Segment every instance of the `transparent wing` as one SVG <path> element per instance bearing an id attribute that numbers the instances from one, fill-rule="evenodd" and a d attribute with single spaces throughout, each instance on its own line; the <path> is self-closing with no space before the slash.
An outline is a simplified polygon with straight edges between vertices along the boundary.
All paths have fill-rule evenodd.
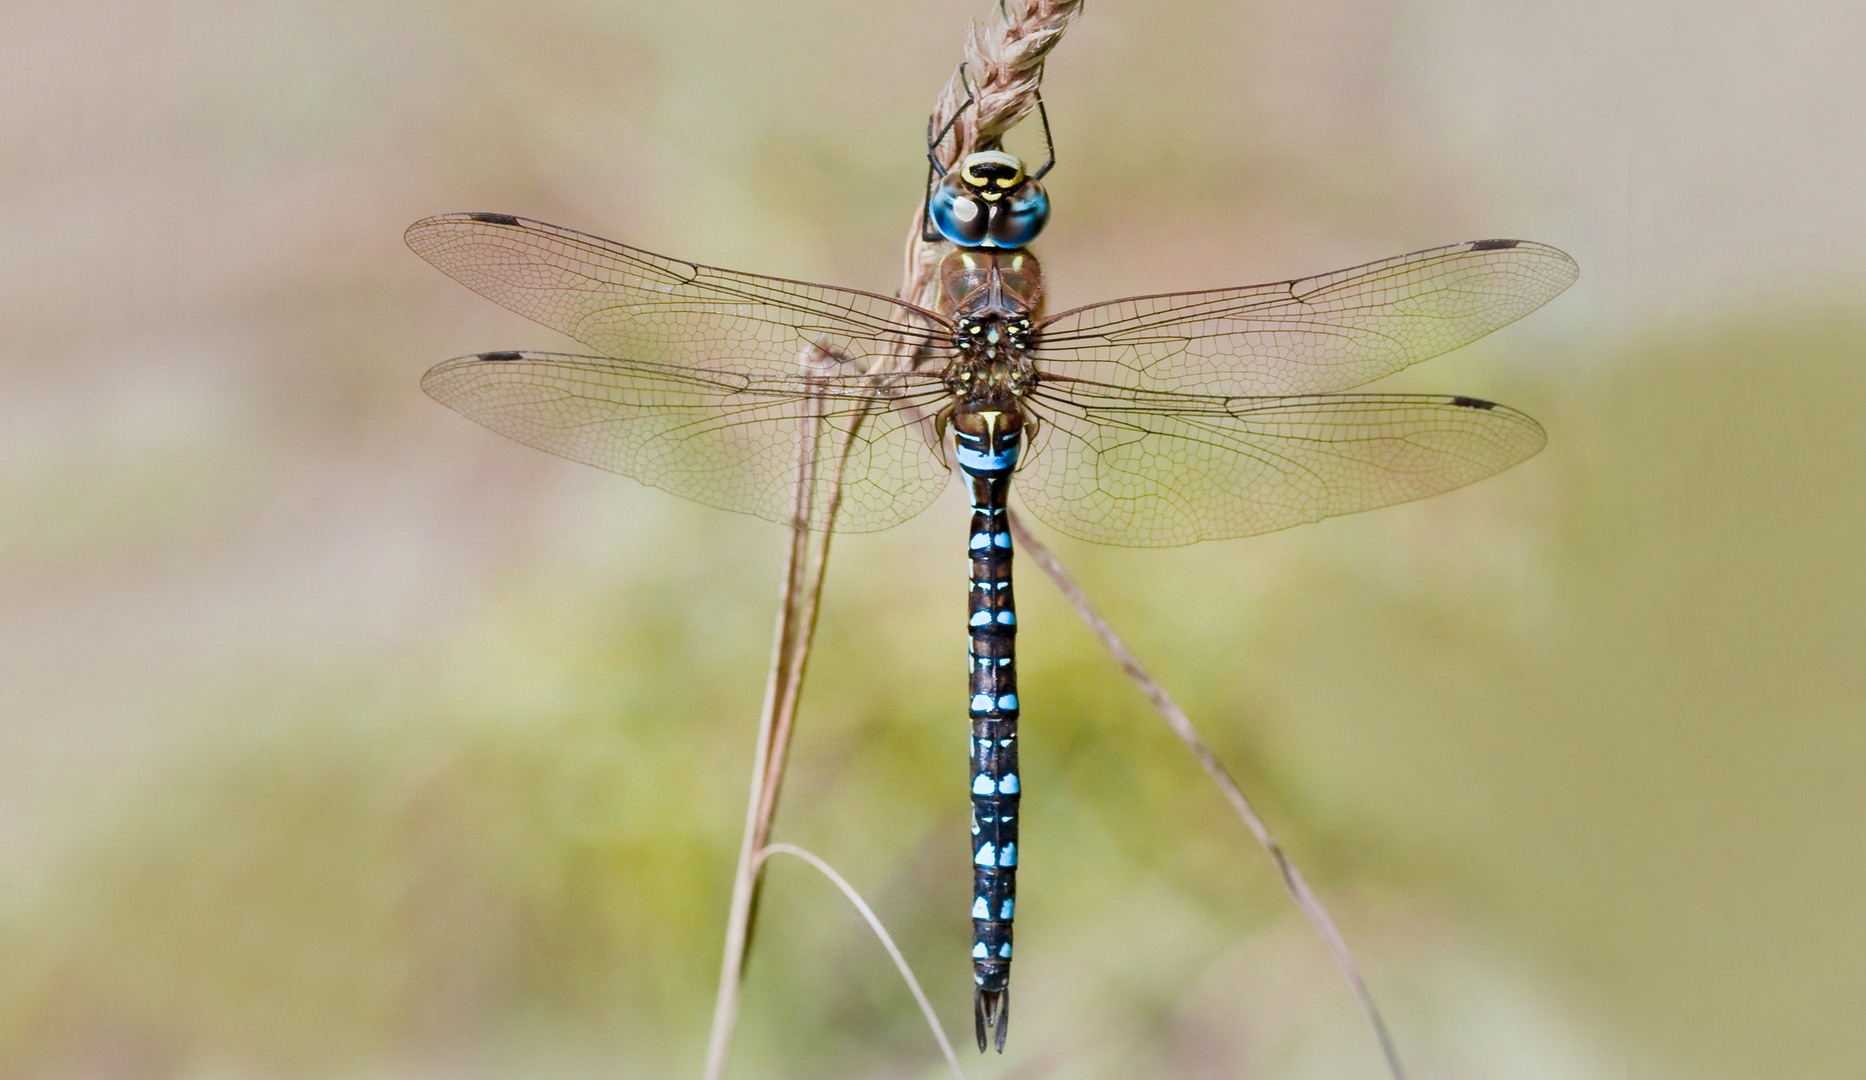
<path id="1" fill-rule="evenodd" d="M 1329 274 L 1260 286 L 1129 298 L 1070 310 L 1047 319 L 1037 329 L 1037 350 L 1043 372 L 1137 390 L 1221 395 L 1319 394 L 1349 389 L 1464 345 L 1533 311 L 1564 290 L 1579 276 L 1574 260 L 1553 247 L 1525 241 L 1486 240 L 1421 251 Z"/>
<path id="2" fill-rule="evenodd" d="M 1278 397 L 1195 397 L 1076 385 L 1064 391 L 1041 385 L 1030 400 L 1042 423 L 1013 486 L 1034 515 L 1062 532 L 1090 541 L 1127 546 L 1168 546 L 1255 534 L 1437 494 L 1492 475 L 1535 454 L 1546 441 L 1540 425 L 1519 411 L 1476 399 L 1450 396 L 1369 394 Z"/>
<path id="3" fill-rule="evenodd" d="M 550 453 L 602 468 L 709 505 L 781 522 L 793 520 L 803 432 L 810 432 L 811 526 L 822 529 L 828 521 L 828 500 L 839 474 L 841 499 L 834 526 L 844 532 L 888 528 L 922 511 L 951 479 L 947 466 L 925 435 L 924 413 L 947 396 L 934 377 L 907 373 L 883 377 L 859 374 L 777 375 L 527 351 L 473 355 L 444 362 L 427 372 L 421 384 L 431 396 L 491 430 Z"/>
<path id="4" fill-rule="evenodd" d="M 910 357 L 951 337 L 950 323 L 935 313 L 876 294 L 737 272 L 676 260 L 572 230 L 504 214 L 470 213 L 435 216 L 415 223 L 404 235 L 410 248 L 446 274 L 489 299 L 587 345 L 602 354 L 661 364 L 736 369 L 782 375 L 796 372 L 798 354 L 816 345 L 837 352 L 864 371 L 883 358 Z"/>

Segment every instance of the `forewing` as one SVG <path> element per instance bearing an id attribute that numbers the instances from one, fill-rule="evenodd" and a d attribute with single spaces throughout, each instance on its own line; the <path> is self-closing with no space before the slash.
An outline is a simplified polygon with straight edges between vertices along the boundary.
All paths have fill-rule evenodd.
<path id="1" fill-rule="evenodd" d="M 840 504 L 833 523 L 839 531 L 870 531 L 890 527 L 922 511 L 945 487 L 951 475 L 936 449 L 929 445 L 919 418 L 945 394 L 943 388 L 926 376 L 821 375 L 805 378 L 527 351 L 471 355 L 442 363 L 425 374 L 421 385 L 434 398 L 490 429 L 533 447 L 617 473 L 706 504 L 786 523 L 794 519 L 801 453 L 808 437 L 809 523 L 820 530 L 829 521 L 829 499 L 840 477 Z"/>
<path id="2" fill-rule="evenodd" d="M 468 213 L 434 216 L 415 223 L 404 235 L 410 248 L 446 274 L 493 301 L 567 335 L 605 355 L 652 363 L 785 374 L 794 372 L 800 352 L 817 346 L 836 352 L 864 370 L 884 359 L 907 358 L 951 336 L 946 321 L 936 314 L 877 294 L 737 272 L 676 260 L 572 230 L 502 214 Z"/>
<path id="3" fill-rule="evenodd" d="M 1553 247 L 1526 241 L 1487 240 L 1430 249 L 1324 275 L 1252 287 L 1136 297 L 1074 309 L 1049 318 L 1037 328 L 1037 349 L 1043 371 L 1064 377 L 1141 390 L 1218 395 L 1275 395 L 1328 393 L 1352 388 L 1464 345 L 1531 312 L 1564 290 L 1579 274 L 1573 259 Z"/>
<path id="4" fill-rule="evenodd" d="M 1519 411 L 1476 399 L 1436 395 L 1359 394 L 1197 399 L 1179 395 L 1139 395 L 1074 387 L 1066 394 L 1039 389 L 1029 400 L 1042 423 L 1013 486 L 1034 515 L 1066 534 L 1101 543 L 1131 546 L 1169 546 L 1248 535 L 1434 495 L 1492 475 L 1535 454 L 1546 441 L 1540 425 Z"/>

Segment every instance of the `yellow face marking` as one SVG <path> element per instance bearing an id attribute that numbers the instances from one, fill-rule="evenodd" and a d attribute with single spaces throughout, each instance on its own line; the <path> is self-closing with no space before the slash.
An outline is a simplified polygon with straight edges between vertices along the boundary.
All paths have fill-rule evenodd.
<path id="1" fill-rule="evenodd" d="M 969 186 L 975 189 L 988 189 L 994 186 L 1002 191 L 1009 191 L 1023 183 L 1025 176 L 1021 161 L 1014 156 L 1001 151 L 978 151 L 965 158 L 961 167 L 961 178 Z M 1001 174 L 995 177 L 985 175 L 984 168 L 991 165 L 990 172 Z M 987 199 L 992 196 L 986 192 Z"/>

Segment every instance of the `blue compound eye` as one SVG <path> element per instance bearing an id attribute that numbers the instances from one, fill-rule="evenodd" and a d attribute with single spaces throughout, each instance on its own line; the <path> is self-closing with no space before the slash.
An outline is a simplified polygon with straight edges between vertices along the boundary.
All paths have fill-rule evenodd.
<path id="1" fill-rule="evenodd" d="M 1034 180 L 1027 180 L 1014 192 L 993 208 L 986 245 L 1009 249 L 1021 248 L 1028 244 L 1041 232 L 1049 217 L 1049 201 L 1043 187 Z"/>
<path id="2" fill-rule="evenodd" d="M 1021 167 L 999 167 L 995 159 L 976 163 L 974 159 L 1003 158 L 1015 164 L 1015 159 L 997 152 L 982 152 L 967 159 L 966 168 L 952 170 L 935 185 L 929 199 L 929 222 L 942 238 L 960 247 L 1010 249 L 1025 247 L 1041 232 L 1049 217 L 1049 200 L 1042 186 L 1022 173 Z"/>
<path id="3" fill-rule="evenodd" d="M 943 177 L 933 191 L 929 201 L 929 212 L 932 225 L 948 242 L 964 247 L 990 246 L 992 209 L 983 198 L 968 188 L 956 170 Z"/>

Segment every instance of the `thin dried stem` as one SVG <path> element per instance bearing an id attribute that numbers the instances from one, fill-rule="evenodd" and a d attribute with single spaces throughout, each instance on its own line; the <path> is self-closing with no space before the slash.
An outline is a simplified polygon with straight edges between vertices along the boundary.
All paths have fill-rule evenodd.
<path id="1" fill-rule="evenodd" d="M 1153 679 L 1061 565 L 1051 551 L 1031 534 L 1016 514 L 1010 514 L 1011 531 L 1028 555 L 1040 564 L 1092 632 L 1096 634 L 1193 755 L 1276 866 L 1291 897 L 1316 930 L 1343 975 L 1375 1033 L 1394 1080 L 1406 1080 L 1397 1047 L 1344 940 L 1327 911 L 1228 772 L 1222 766 L 1189 719 L 1161 685 Z"/>
<path id="2" fill-rule="evenodd" d="M 826 525 L 801 550 L 794 544 L 787 576 L 797 584 L 792 594 L 798 610 L 784 656 L 781 683 L 784 691 L 778 698 L 772 740 L 773 751 L 765 763 L 765 778 L 755 818 L 754 849 L 765 846 L 775 814 L 798 704 L 817 622 L 835 515 L 839 505 L 842 479 L 857 432 L 869 415 L 869 406 L 863 405 L 833 455 L 833 474 L 827 488 L 830 502 L 825 518 Z M 799 490 L 814 485 L 813 439 L 800 447 Z M 806 355 L 806 364 L 838 359 L 817 346 Z M 820 414 L 800 426 L 819 433 L 825 421 Z M 794 528 L 797 533 L 807 532 L 808 516 L 798 516 Z M 808 499 L 801 496 L 797 504 L 801 515 L 809 512 Z M 824 404 L 820 399 L 815 403 L 819 411 Z"/>
<path id="3" fill-rule="evenodd" d="M 954 1076 L 959 1080 L 965 1079 L 955 1053 L 929 1001 L 902 954 L 875 913 L 854 888 L 822 859 L 802 848 L 785 843 L 767 845 L 757 854 L 760 865 L 774 854 L 790 854 L 811 864 L 833 882 L 857 909 L 890 956 L 921 1010 Z"/>
<path id="4" fill-rule="evenodd" d="M 704 1080 L 722 1080 L 736 1023 L 742 979 L 756 903 L 760 850 L 768 836 L 787 753 L 789 737 L 820 596 L 820 575 L 826 561 L 830 531 L 814 532 L 808 528 L 815 489 L 813 448 L 817 423 L 807 419 L 799 425 L 799 451 L 794 522 L 787 569 L 783 579 L 766 690 L 757 734 L 746 821 L 735 872 L 714 1015 L 703 1074 Z"/>

